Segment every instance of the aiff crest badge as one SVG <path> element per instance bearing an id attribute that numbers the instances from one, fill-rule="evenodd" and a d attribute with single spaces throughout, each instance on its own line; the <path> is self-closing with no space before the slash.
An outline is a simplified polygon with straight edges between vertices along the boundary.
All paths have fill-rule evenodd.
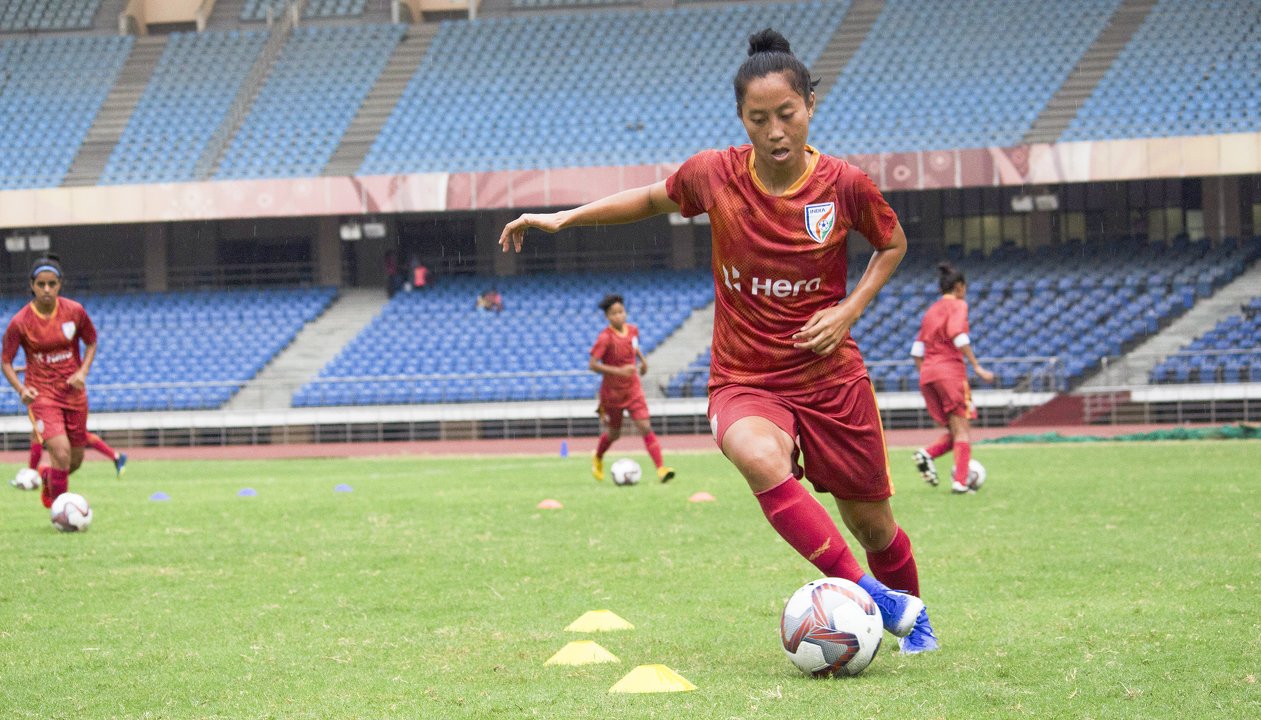
<path id="1" fill-rule="evenodd" d="M 810 204 L 804 207 L 806 231 L 815 242 L 821 244 L 827 241 L 834 229 L 836 215 L 834 202 Z"/>

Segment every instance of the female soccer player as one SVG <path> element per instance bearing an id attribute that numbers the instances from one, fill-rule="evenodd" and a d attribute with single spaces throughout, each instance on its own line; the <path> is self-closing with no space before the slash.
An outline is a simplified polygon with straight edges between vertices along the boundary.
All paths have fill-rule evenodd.
<path id="1" fill-rule="evenodd" d="M 50 464 L 42 473 L 42 502 L 50 508 L 54 498 L 67 491 L 69 475 L 79 467 L 83 459 L 88 411 L 86 379 L 96 353 L 97 337 L 95 327 L 81 304 L 60 296 L 63 273 L 58 257 L 51 255 L 36 259 L 30 273 L 30 284 L 34 299 L 11 319 L 4 335 L 0 359 L 0 369 L 26 406 L 36 434 L 50 457 Z M 20 381 L 12 363 L 20 346 L 25 352 L 27 362 L 25 382 Z M 80 357 L 80 340 L 85 347 Z"/>
<path id="2" fill-rule="evenodd" d="M 553 232 L 574 226 L 625 223 L 679 210 L 686 217 L 708 212 L 712 230 L 715 309 L 708 413 L 718 446 L 746 479 L 772 527 L 825 575 L 847 578 L 865 588 L 880 608 L 885 628 L 901 638 L 904 653 L 936 649 L 937 642 L 918 592 L 918 577 L 910 541 L 894 520 L 889 499 L 893 493 L 875 394 L 850 329 L 900 263 L 907 241 L 894 213 L 867 175 L 842 160 L 825 155 L 806 143 L 815 104 L 814 81 L 781 34 L 768 29 L 749 37 L 749 55 L 735 76 L 736 109 L 751 144 L 694 154 L 666 181 L 618 193 L 577 208 L 550 214 L 525 214 L 505 226 L 499 242 L 520 252 L 527 227 Z M 866 551 L 871 574 L 864 573 L 827 510 L 797 481 L 802 475 L 835 498 L 843 521 Z M 876 250 L 862 278 L 846 296 L 846 240 L 851 228 L 859 231 Z M 795 463 L 799 450 L 805 457 L 804 471 Z"/>
<path id="3" fill-rule="evenodd" d="M 648 409 L 639 378 L 648 368 L 647 361 L 639 346 L 639 333 L 636 325 L 626 322 L 627 316 L 623 296 L 610 293 L 598 304 L 609 323 L 598 336 L 590 354 L 589 369 L 603 375 L 599 396 L 599 413 L 606 430 L 600 437 L 592 461 L 592 474 L 598 480 L 604 480 L 603 455 L 620 436 L 624 413 L 629 414 L 640 433 L 661 482 L 667 482 L 674 477 L 676 471 L 664 465 L 660 444 L 652 429 Z"/>
<path id="4" fill-rule="evenodd" d="M 964 274 L 945 262 L 939 264 L 939 286 L 944 295 L 927 310 L 910 351 L 920 374 L 920 388 L 930 415 L 936 423 L 946 427 L 948 431 L 933 444 L 914 453 L 915 462 L 925 481 L 934 487 L 939 484 L 934 459 L 954 449 L 955 460 L 951 486 L 953 494 L 975 493 L 968 480 L 970 453 L 970 419 L 975 417 L 964 361 L 965 356 L 982 381 L 993 382 L 994 375 L 980 365 L 970 345 L 966 296 L 966 282 Z"/>

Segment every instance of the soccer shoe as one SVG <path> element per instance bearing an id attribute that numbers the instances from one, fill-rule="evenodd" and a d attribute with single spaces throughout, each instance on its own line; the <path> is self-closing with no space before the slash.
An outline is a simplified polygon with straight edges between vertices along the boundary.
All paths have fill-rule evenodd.
<path id="1" fill-rule="evenodd" d="M 675 477 L 675 469 L 665 466 L 661 467 L 657 468 L 657 474 L 660 482 L 665 483 Z"/>
<path id="2" fill-rule="evenodd" d="M 599 481 L 604 481 L 604 475 L 603 462 L 601 457 L 593 453 L 592 459 L 591 472 L 594 478 Z"/>
<path id="3" fill-rule="evenodd" d="M 933 651 L 939 649 L 938 641 L 931 626 L 926 609 L 920 611 L 912 630 L 906 637 L 899 638 L 900 651 L 904 654 L 915 654 Z"/>
<path id="4" fill-rule="evenodd" d="M 952 479 L 951 488 L 952 494 L 975 494 L 976 490 L 968 485 Z"/>
<path id="5" fill-rule="evenodd" d="M 127 460 L 127 454 L 119 452 L 115 460 L 116 477 L 121 477 L 125 472 L 125 468 Z"/>
<path id="6" fill-rule="evenodd" d="M 905 637 L 913 630 L 918 617 L 925 607 L 922 599 L 907 593 L 891 589 L 870 575 L 864 575 L 857 583 L 870 595 L 880 611 L 884 628 L 897 637 Z"/>
<path id="7" fill-rule="evenodd" d="M 938 486 L 939 482 L 937 471 L 932 457 L 923 449 L 919 449 L 914 452 L 913 456 L 917 469 L 921 474 L 925 482 L 934 487 Z"/>

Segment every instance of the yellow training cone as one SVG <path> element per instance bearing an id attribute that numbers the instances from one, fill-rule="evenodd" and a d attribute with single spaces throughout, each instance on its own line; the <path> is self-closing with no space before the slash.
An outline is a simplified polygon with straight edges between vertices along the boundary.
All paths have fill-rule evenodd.
<path id="1" fill-rule="evenodd" d="M 695 690 L 696 686 L 663 664 L 640 665 L 635 668 L 611 688 L 609 693 L 641 693 L 678 692 Z"/>
<path id="2" fill-rule="evenodd" d="M 579 665 L 621 662 L 617 657 L 597 643 L 589 640 L 571 641 L 547 661 L 544 665 Z"/>
<path id="3" fill-rule="evenodd" d="M 634 626 L 616 614 L 608 610 L 594 610 L 585 613 L 565 628 L 566 631 L 577 632 L 595 632 L 634 629 Z"/>

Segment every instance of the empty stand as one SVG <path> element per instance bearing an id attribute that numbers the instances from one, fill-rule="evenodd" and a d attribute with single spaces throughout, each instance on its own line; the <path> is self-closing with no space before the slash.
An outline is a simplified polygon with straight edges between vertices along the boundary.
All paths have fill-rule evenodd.
<path id="1" fill-rule="evenodd" d="M 770 25 L 789 36 L 798 55 L 808 66 L 816 60 L 849 6 L 845 1 L 748 4 L 646 11 L 555 13 L 443 23 L 426 56 L 358 172 L 364 175 L 416 172 L 649 163 L 683 159 L 703 148 L 747 142 L 735 114 L 730 79 L 745 56 L 747 35 Z"/>
<path id="2" fill-rule="evenodd" d="M 6 77 L 0 83 L 0 189 L 53 187 L 61 183 L 128 55 L 133 41 L 131 37 L 54 37 L 0 39 L 0 64 Z"/>
<path id="3" fill-rule="evenodd" d="M 266 32 L 229 32 L 172 33 L 152 76 L 101 176 L 102 185 L 194 180 L 196 166 L 210 139 L 221 124 L 267 39 Z"/>
<path id="4" fill-rule="evenodd" d="M 1261 68 L 1261 2 L 1250 0 L 1235 2 L 1206 2 L 1202 0 L 1160 0 L 1060 137 L 1061 141 L 1142 137 L 1179 136 L 1254 131 L 1261 126 L 1261 94 L 1257 90 Z"/>
<path id="5" fill-rule="evenodd" d="M 431 288 L 396 294 L 379 316 L 321 371 L 319 380 L 307 384 L 294 397 L 294 406 L 546 400 L 595 397 L 600 377 L 587 369 L 589 351 L 599 331 L 608 324 L 596 305 L 606 293 L 617 291 L 626 297 L 631 322 L 640 326 L 642 351 L 649 353 L 696 309 L 712 299 L 712 282 L 707 271 L 622 274 L 555 275 L 501 278 L 439 277 Z M 476 295 L 495 285 L 506 301 L 503 313 L 475 309 Z"/>
<path id="6" fill-rule="evenodd" d="M 85 29 L 92 27 L 93 21 L 101 5 L 101 0 L 5 0 L 0 6 L 0 32 L 51 31 Z"/>

